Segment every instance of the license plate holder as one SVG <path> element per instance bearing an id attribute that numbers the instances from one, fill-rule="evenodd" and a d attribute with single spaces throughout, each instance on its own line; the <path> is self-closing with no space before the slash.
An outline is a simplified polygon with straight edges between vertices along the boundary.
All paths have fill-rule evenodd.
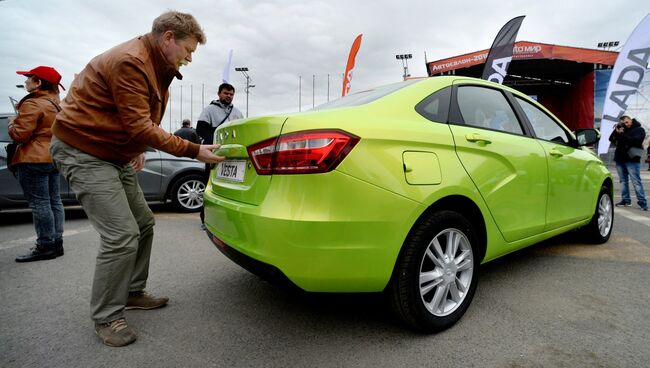
<path id="1" fill-rule="evenodd" d="M 227 160 L 219 163 L 216 169 L 216 177 L 220 179 L 231 181 L 239 182 L 243 182 L 245 178 L 246 165 L 247 161 L 245 160 Z"/>

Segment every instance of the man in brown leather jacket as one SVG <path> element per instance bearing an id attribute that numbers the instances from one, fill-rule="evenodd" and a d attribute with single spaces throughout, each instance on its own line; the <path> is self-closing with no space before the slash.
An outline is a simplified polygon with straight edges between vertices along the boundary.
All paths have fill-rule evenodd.
<path id="1" fill-rule="evenodd" d="M 152 309 L 165 306 L 169 298 L 152 296 L 144 291 L 147 280 L 153 235 L 154 217 L 137 182 L 136 172 L 144 166 L 144 152 L 148 146 L 179 156 L 194 158 L 207 163 L 218 163 L 226 158 L 212 154 L 219 145 L 198 145 L 164 131 L 159 125 L 168 99 L 168 88 L 174 77 L 181 79 L 179 68 L 190 63 L 197 44 L 205 44 L 205 36 L 199 24 L 192 15 L 169 10 L 154 20 L 151 32 L 121 44 L 92 59 L 73 81 L 52 129 L 53 137 L 50 149 L 55 163 L 73 189 L 94 227 L 100 233 L 100 245 L 97 257 L 90 305 L 97 335 L 109 346 L 124 346 L 135 341 L 136 335 L 124 318 L 124 309 Z"/>

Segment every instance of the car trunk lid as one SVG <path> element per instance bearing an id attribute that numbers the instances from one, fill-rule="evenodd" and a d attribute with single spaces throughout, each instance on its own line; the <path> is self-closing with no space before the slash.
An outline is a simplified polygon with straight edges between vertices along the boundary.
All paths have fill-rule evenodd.
<path id="1" fill-rule="evenodd" d="M 206 190 L 210 190 L 213 194 L 236 201 L 256 205 L 262 201 L 267 192 L 272 179 L 272 175 L 258 175 L 247 152 L 247 148 L 253 144 L 279 136 L 287 116 L 271 116 L 254 118 L 229 122 L 219 127 L 215 133 L 215 142 L 222 145 L 216 153 L 227 157 L 226 161 L 219 164 L 211 171 L 209 179 L 210 184 Z"/>

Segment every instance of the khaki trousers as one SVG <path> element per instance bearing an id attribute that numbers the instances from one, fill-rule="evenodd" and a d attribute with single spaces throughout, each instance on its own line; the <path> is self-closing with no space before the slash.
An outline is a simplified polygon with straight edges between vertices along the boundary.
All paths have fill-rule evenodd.
<path id="1" fill-rule="evenodd" d="M 144 290 L 147 280 L 155 220 L 140 188 L 135 171 L 130 165 L 117 165 L 97 158 L 62 142 L 53 136 L 50 149 L 55 165 L 64 176 L 81 204 L 91 223 L 100 236 L 100 244 L 96 262 L 90 305 L 92 319 L 97 323 L 107 323 L 123 317 L 129 291 Z"/>

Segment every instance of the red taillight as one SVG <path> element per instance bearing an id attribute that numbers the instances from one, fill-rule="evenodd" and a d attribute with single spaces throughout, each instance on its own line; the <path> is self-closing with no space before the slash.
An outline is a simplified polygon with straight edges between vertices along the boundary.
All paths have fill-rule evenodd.
<path id="1" fill-rule="evenodd" d="M 333 170 L 346 156 L 361 138 L 340 130 L 315 130 L 298 132 L 283 135 L 249 146 L 247 150 L 258 175 L 285 174 L 325 173 Z"/>

